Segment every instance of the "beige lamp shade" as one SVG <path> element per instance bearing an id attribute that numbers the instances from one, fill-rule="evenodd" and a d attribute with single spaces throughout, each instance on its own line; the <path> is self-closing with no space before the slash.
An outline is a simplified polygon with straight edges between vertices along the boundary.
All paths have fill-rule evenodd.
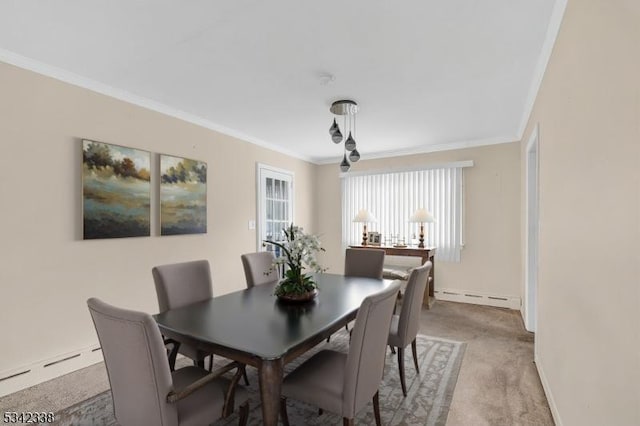
<path id="1" fill-rule="evenodd" d="M 365 209 L 360 209 L 359 211 L 353 220 L 354 223 L 373 223 L 377 222 L 377 218 L 367 210 Z"/>
<path id="2" fill-rule="evenodd" d="M 410 217 L 409 222 L 414 223 L 431 223 L 435 222 L 435 220 L 432 214 L 425 209 L 421 208 L 421 209 L 416 210 L 412 216 Z"/>
<path id="3" fill-rule="evenodd" d="M 409 222 L 414 223 L 419 223 L 420 225 L 419 243 L 418 248 L 424 248 L 424 223 L 431 223 L 435 222 L 433 215 L 424 208 L 420 208 L 414 212 L 414 214 L 410 217 Z"/>
<path id="4" fill-rule="evenodd" d="M 371 214 L 368 210 L 364 209 L 360 209 L 359 211 L 353 220 L 354 223 L 363 223 L 363 236 L 362 245 L 365 246 L 367 245 L 367 223 L 373 223 L 378 221 L 375 216 Z"/>

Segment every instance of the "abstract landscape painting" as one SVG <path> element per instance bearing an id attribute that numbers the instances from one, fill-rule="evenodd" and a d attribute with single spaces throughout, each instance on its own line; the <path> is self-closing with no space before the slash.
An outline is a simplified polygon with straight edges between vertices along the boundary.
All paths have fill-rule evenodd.
<path id="1" fill-rule="evenodd" d="M 150 236 L 150 152 L 109 144 L 87 140 L 83 140 L 83 233 L 84 239 L 91 239 Z"/>
<path id="2" fill-rule="evenodd" d="M 160 187 L 161 235 L 195 234 L 207 232 L 207 190 L 206 186 L 207 178 L 207 166 L 204 162 L 166 155 L 161 155 L 160 159 L 161 179 Z"/>

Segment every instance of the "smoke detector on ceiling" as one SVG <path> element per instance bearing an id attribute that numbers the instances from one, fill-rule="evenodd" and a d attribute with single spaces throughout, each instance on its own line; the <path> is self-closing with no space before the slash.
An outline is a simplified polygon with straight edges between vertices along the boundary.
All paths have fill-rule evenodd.
<path id="1" fill-rule="evenodd" d="M 321 73 L 318 78 L 320 83 L 322 86 L 326 86 L 331 84 L 335 81 L 336 77 L 333 74 L 329 73 Z"/>

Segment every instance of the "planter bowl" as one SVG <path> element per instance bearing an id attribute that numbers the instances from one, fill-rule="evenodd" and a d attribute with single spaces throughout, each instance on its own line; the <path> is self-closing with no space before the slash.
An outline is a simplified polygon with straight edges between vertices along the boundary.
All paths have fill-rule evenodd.
<path id="1" fill-rule="evenodd" d="M 307 302 L 312 300 L 316 297 L 318 293 L 317 289 L 304 293 L 278 295 L 277 298 L 281 301 L 288 303 L 302 303 Z"/>

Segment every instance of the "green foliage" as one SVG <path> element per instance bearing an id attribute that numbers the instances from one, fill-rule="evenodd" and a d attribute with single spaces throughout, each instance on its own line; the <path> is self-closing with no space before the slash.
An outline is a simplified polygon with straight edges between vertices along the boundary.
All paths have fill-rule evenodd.
<path id="1" fill-rule="evenodd" d="M 287 294 L 303 294 L 312 291 L 318 287 L 313 280 L 311 275 L 302 273 L 298 270 L 288 269 L 285 274 L 285 278 L 280 282 L 275 291 L 275 295 L 279 296 Z"/>

